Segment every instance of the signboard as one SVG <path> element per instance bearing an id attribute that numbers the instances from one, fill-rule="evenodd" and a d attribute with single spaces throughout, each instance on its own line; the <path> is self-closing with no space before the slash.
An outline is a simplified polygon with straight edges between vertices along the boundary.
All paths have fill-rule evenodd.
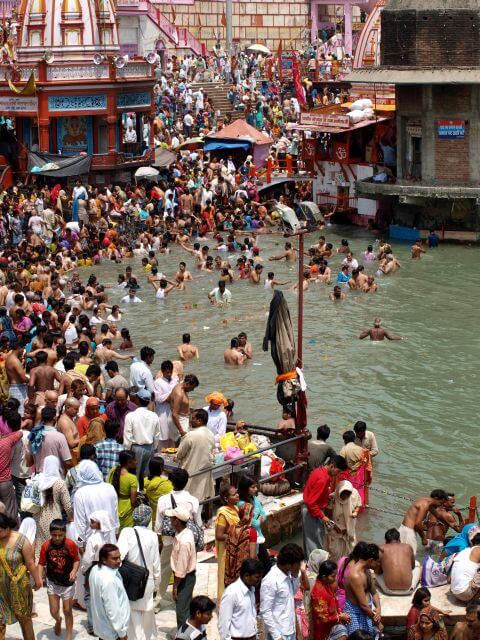
<path id="1" fill-rule="evenodd" d="M 286 81 L 293 80 L 293 70 L 294 52 L 287 52 L 282 52 L 280 63 L 280 77 L 282 81 Z"/>
<path id="2" fill-rule="evenodd" d="M 350 128 L 350 119 L 348 115 L 336 114 L 308 113 L 300 113 L 300 124 L 310 126 L 319 127 L 323 126 L 343 128 Z"/>
<path id="3" fill-rule="evenodd" d="M 461 139 L 465 138 L 465 124 L 466 124 L 464 120 L 438 120 L 437 123 L 438 139 Z"/>
<path id="4" fill-rule="evenodd" d="M 303 142 L 303 160 L 314 160 L 315 158 L 316 144 L 316 140 L 309 138 L 305 138 Z"/>
<path id="5" fill-rule="evenodd" d="M 14 113 L 37 112 L 38 108 L 38 98 L 34 97 L 0 96 L 0 112 Z"/>
<path id="6" fill-rule="evenodd" d="M 348 148 L 347 144 L 343 142 L 335 142 L 333 148 L 333 153 L 335 160 L 341 163 L 349 161 L 349 157 Z"/>

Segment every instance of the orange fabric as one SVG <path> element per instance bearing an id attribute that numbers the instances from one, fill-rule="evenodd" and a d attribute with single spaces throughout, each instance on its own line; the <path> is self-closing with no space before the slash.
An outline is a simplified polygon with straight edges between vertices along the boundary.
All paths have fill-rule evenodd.
<path id="1" fill-rule="evenodd" d="M 291 371 L 284 374 L 280 374 L 276 376 L 275 383 L 276 384 L 285 380 L 288 380 L 293 379 L 297 377 L 297 373 L 295 369 L 294 371 Z"/>

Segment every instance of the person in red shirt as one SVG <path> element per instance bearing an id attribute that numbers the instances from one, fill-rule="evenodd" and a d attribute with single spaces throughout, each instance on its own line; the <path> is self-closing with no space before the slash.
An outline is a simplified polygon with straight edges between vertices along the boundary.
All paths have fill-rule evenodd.
<path id="1" fill-rule="evenodd" d="M 327 640 L 330 636 L 331 632 L 335 629 L 335 638 L 347 638 L 347 629 L 342 625 L 350 623 L 350 615 L 342 613 L 339 608 L 335 593 L 337 588 L 336 582 L 337 568 L 337 563 L 327 560 L 320 565 L 318 576 L 311 592 L 311 607 L 313 626 L 313 636 L 314 640 Z"/>
<path id="2" fill-rule="evenodd" d="M 333 523 L 323 511 L 328 506 L 329 496 L 333 489 L 332 481 L 341 471 L 345 471 L 348 468 L 345 460 L 342 456 L 336 455 L 332 456 L 330 464 L 316 469 L 311 473 L 307 480 L 303 493 L 302 517 L 303 521 L 304 551 L 308 557 L 313 550 L 318 548 L 325 549 L 325 536 L 326 530 L 332 527 Z"/>
<path id="3" fill-rule="evenodd" d="M 76 543 L 70 539 L 66 538 L 66 526 L 62 520 L 56 519 L 50 523 L 50 532 L 51 538 L 44 543 L 41 548 L 39 563 L 42 579 L 45 569 L 47 578 L 47 590 L 49 601 L 50 612 L 55 621 L 54 632 L 58 637 L 61 632 L 60 600 L 62 600 L 66 629 L 66 640 L 72 640 L 73 630 L 73 600 L 75 593 L 75 583 L 80 562 L 79 552 Z"/>

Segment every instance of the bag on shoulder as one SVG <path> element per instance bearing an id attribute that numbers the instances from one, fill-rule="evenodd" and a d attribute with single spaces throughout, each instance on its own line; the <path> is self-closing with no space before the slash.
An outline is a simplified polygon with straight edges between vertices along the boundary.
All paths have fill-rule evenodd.
<path id="1" fill-rule="evenodd" d="M 20 511 L 34 515 L 40 512 L 41 506 L 41 498 L 38 483 L 38 478 L 34 475 L 31 480 L 28 481 L 22 493 L 20 505 Z"/>
<path id="2" fill-rule="evenodd" d="M 140 599 L 144 596 L 149 576 L 149 570 L 147 569 L 142 547 L 138 533 L 134 528 L 143 564 L 143 567 L 128 560 L 123 560 L 119 570 L 129 601 L 135 601 Z"/>
<path id="3" fill-rule="evenodd" d="M 187 528 L 192 531 L 194 538 L 196 551 L 198 552 L 204 550 L 204 532 L 202 528 L 198 526 L 196 522 L 191 517 L 187 522 Z M 170 517 L 164 515 L 163 520 L 161 534 L 163 536 L 168 536 L 175 537 L 176 532 L 171 522 Z M 172 508 L 174 510 L 177 506 L 176 501 L 171 493 L 170 497 Z"/>

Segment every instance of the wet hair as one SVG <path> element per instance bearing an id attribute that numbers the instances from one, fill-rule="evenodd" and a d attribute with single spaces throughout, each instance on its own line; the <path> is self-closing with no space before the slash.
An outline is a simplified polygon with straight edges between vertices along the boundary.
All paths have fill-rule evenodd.
<path id="1" fill-rule="evenodd" d="M 55 420 L 57 413 L 56 408 L 46 406 L 45 405 L 41 411 L 41 418 L 42 422 L 50 422 L 54 420 Z"/>
<path id="2" fill-rule="evenodd" d="M 238 338 L 234 337 L 236 338 L 232 338 L 230 342 L 230 348 L 237 348 L 239 344 Z"/>
<path id="3" fill-rule="evenodd" d="M 431 593 L 428 588 L 424 587 L 419 587 L 415 592 L 412 599 L 412 606 L 418 609 L 422 607 L 423 600 L 427 598 L 431 599 Z"/>
<path id="4" fill-rule="evenodd" d="M 342 435 L 343 440 L 345 444 L 351 443 L 355 441 L 355 436 L 356 438 L 355 432 L 351 430 L 346 430 Z"/>
<path id="5" fill-rule="evenodd" d="M 44 364 L 46 361 L 47 363 L 48 355 L 45 351 L 41 350 L 42 351 L 38 351 L 35 357 L 38 364 Z"/>
<path id="6" fill-rule="evenodd" d="M 202 613 L 206 613 L 214 611 L 216 605 L 214 601 L 207 596 L 203 595 L 199 595 L 192 598 L 189 606 L 189 610 L 190 618 L 194 618 L 197 612 Z"/>
<path id="7" fill-rule="evenodd" d="M 294 543 L 288 543 L 281 548 L 278 554 L 277 559 L 277 565 L 283 566 L 289 564 L 300 563 L 305 559 L 305 555 L 303 549 L 298 545 Z"/>
<path id="8" fill-rule="evenodd" d="M 172 361 L 168 360 L 164 360 L 161 364 L 161 371 L 173 371 L 174 366 L 173 365 Z"/>
<path id="9" fill-rule="evenodd" d="M 189 333 L 184 333 L 182 336 L 182 342 L 185 344 L 189 344 L 191 339 Z"/>
<path id="10" fill-rule="evenodd" d="M 357 421 L 354 426 L 353 429 L 355 433 L 362 432 L 366 431 L 366 423 L 363 421 Z"/>
<path id="11" fill-rule="evenodd" d="M 244 577 L 248 575 L 260 574 L 264 574 L 264 568 L 262 563 L 258 559 L 252 558 L 248 558 L 242 562 L 240 569 L 240 577 Z"/>
<path id="12" fill-rule="evenodd" d="M 108 362 L 107 362 L 105 366 L 105 370 L 107 371 L 118 372 L 119 370 L 118 364 L 116 361 L 112 360 Z"/>
<path id="13" fill-rule="evenodd" d="M 155 456 L 150 459 L 149 463 L 148 472 L 148 479 L 151 480 L 155 477 L 161 475 L 164 469 L 164 459 L 160 456 Z"/>
<path id="14" fill-rule="evenodd" d="M 328 425 L 324 424 L 325 425 L 320 425 L 317 429 L 317 439 L 325 441 L 329 438 L 331 431 Z"/>
<path id="15" fill-rule="evenodd" d="M 329 576 L 333 573 L 337 571 L 337 565 L 334 561 L 326 560 L 320 564 L 318 574 L 318 579 L 320 579 Z"/>
<path id="16" fill-rule="evenodd" d="M 198 379 L 195 375 L 191 374 L 187 374 L 184 379 L 184 383 L 185 383 L 194 387 L 195 388 L 197 388 L 200 384 Z"/>
<path id="17" fill-rule="evenodd" d="M 177 468 L 169 472 L 168 477 L 172 484 L 174 489 L 178 491 L 183 490 L 187 484 L 189 479 L 189 473 L 184 469 Z"/>
<path id="18" fill-rule="evenodd" d="M 385 532 L 385 539 L 386 543 L 389 543 L 395 541 L 399 541 L 400 539 L 400 535 L 399 531 L 395 528 L 391 528 Z"/>
<path id="19" fill-rule="evenodd" d="M 61 531 L 66 532 L 66 524 L 60 519 L 55 519 L 50 522 L 49 530 L 50 532 L 57 531 Z"/>
<path id="20" fill-rule="evenodd" d="M 98 564 L 100 565 L 104 564 L 105 560 L 107 560 L 109 555 L 113 552 L 118 551 L 118 547 L 115 545 L 110 543 L 106 543 L 100 548 L 99 553 L 99 557 Z"/>
<path id="21" fill-rule="evenodd" d="M 447 500 L 448 499 L 448 495 L 447 494 L 444 490 L 440 489 L 436 489 L 431 492 L 430 497 L 433 499 L 443 500 Z"/>
<path id="22" fill-rule="evenodd" d="M 344 564 L 341 570 L 341 575 L 340 573 L 339 578 L 343 579 L 345 572 L 346 568 L 351 561 L 359 561 L 361 554 L 363 554 L 366 549 L 368 545 L 365 541 L 359 541 L 355 546 L 348 556 L 348 558 Z"/>

